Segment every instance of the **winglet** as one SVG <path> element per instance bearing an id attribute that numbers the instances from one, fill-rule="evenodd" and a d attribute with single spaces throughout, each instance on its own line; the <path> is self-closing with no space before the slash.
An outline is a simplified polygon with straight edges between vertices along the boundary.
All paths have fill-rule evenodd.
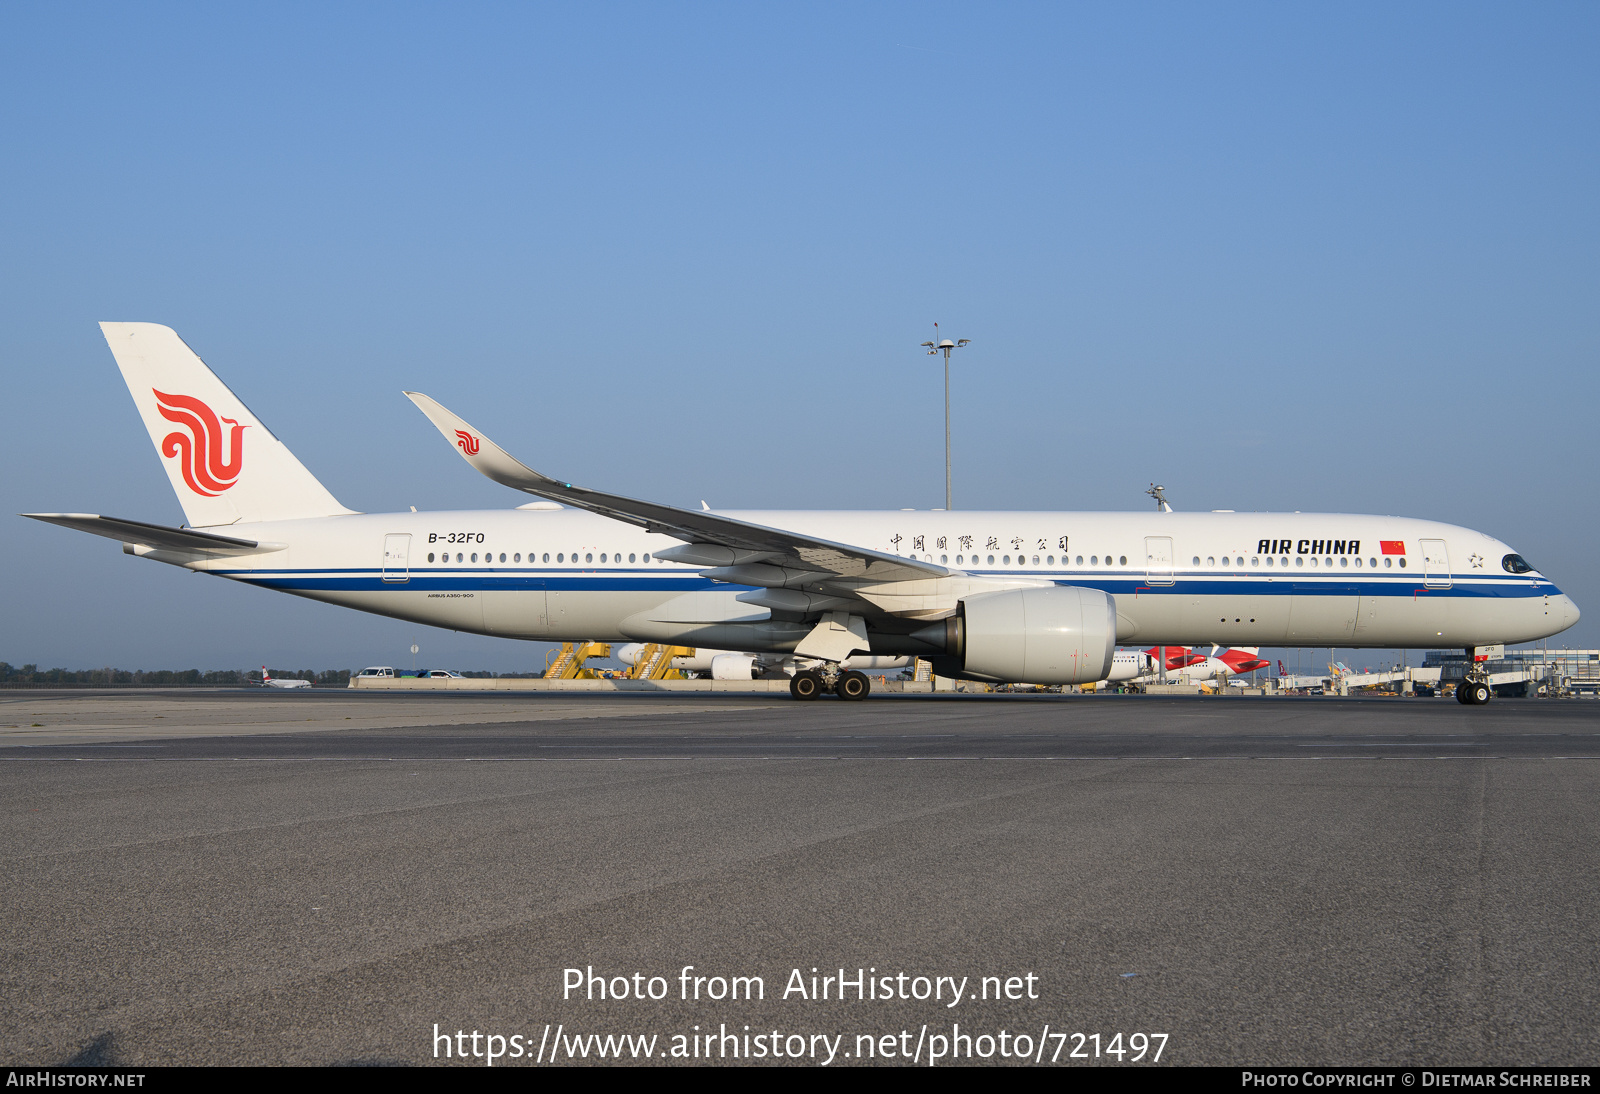
<path id="1" fill-rule="evenodd" d="M 490 479 L 508 487 L 541 496 L 547 496 L 551 491 L 570 486 L 543 475 L 521 463 L 460 417 L 425 394 L 406 390 L 405 394 L 458 450 L 472 467 Z"/>

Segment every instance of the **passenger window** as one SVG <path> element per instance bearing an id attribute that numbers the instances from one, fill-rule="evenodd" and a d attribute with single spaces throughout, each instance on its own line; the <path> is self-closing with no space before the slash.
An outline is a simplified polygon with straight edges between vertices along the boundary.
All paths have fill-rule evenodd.
<path id="1" fill-rule="evenodd" d="M 1037 567 L 1040 563 L 1039 556 L 1032 556 L 1032 564 Z"/>
<path id="2" fill-rule="evenodd" d="M 1120 556 L 1118 564 L 1121 566 L 1127 566 L 1127 556 Z"/>
<path id="3" fill-rule="evenodd" d="M 630 553 L 627 560 L 631 563 L 635 563 L 636 559 L 635 553 Z"/>
<path id="4" fill-rule="evenodd" d="M 940 560 L 941 564 L 947 563 L 948 559 L 946 555 L 941 555 Z"/>
<path id="5" fill-rule="evenodd" d="M 1386 557 L 1384 560 L 1384 568 L 1392 568 L 1392 559 Z"/>
<path id="6" fill-rule="evenodd" d="M 1084 561 L 1083 556 L 1076 556 L 1076 560 L 1075 565 L 1082 566 Z"/>
<path id="7" fill-rule="evenodd" d="M 603 552 L 600 557 L 600 561 L 602 564 L 606 562 L 608 556 Z"/>
<path id="8" fill-rule="evenodd" d="M 987 565 L 994 565 L 995 561 L 995 556 L 989 555 L 987 558 Z"/>
<path id="9" fill-rule="evenodd" d="M 506 562 L 506 554 L 502 551 L 499 556 L 499 561 L 502 563 Z"/>
<path id="10" fill-rule="evenodd" d="M 558 551 L 556 558 L 557 563 L 562 563 L 564 560 L 564 554 L 559 552 Z"/>
<path id="11" fill-rule="evenodd" d="M 1341 556 L 1340 563 L 1341 568 L 1347 568 L 1349 565 L 1349 559 Z"/>
<path id="12" fill-rule="evenodd" d="M 1251 566 L 1255 567 L 1259 566 L 1260 562 L 1259 556 L 1253 556 L 1251 559 Z"/>
<path id="13" fill-rule="evenodd" d="M 592 563 L 593 561 L 593 556 L 592 552 L 585 554 L 585 562 Z"/>
<path id="14" fill-rule="evenodd" d="M 1298 567 L 1303 567 L 1305 561 L 1303 557 L 1295 557 L 1295 565 Z"/>
<path id="15" fill-rule="evenodd" d="M 1192 560 L 1192 565 L 1197 568 L 1200 564 L 1200 560 L 1199 556 L 1194 556 Z"/>
<path id="16" fill-rule="evenodd" d="M 1310 563 L 1313 568 L 1317 567 L 1319 563 L 1318 559 L 1314 557 L 1310 558 Z"/>
<path id="17" fill-rule="evenodd" d="M 645 563 L 649 563 L 651 558 L 650 553 L 645 553 L 643 556 L 643 560 Z"/>
<path id="18" fill-rule="evenodd" d="M 1003 557 L 1003 565 L 1009 565 L 1011 561 L 1011 556 L 1007 555 Z"/>
<path id="19" fill-rule="evenodd" d="M 521 553 L 513 553 L 513 562 L 520 563 L 521 559 Z"/>
<path id="20" fill-rule="evenodd" d="M 1206 562 L 1207 567 L 1214 567 L 1215 562 L 1213 557 L 1208 556 Z"/>
<path id="21" fill-rule="evenodd" d="M 1399 561 L 1400 568 L 1407 568 L 1407 559 L 1403 557 Z"/>
<path id="22" fill-rule="evenodd" d="M 1098 556 L 1090 556 L 1090 566 L 1098 565 Z"/>
<path id="23" fill-rule="evenodd" d="M 435 561 L 435 554 L 430 552 L 427 556 L 427 562 L 431 563 Z"/>
<path id="24" fill-rule="evenodd" d="M 1053 567 L 1056 565 L 1055 558 L 1052 554 L 1051 556 L 1047 556 L 1046 564 L 1051 567 Z"/>
<path id="25" fill-rule="evenodd" d="M 1266 559 L 1266 565 L 1271 568 L 1274 564 L 1274 560 L 1271 556 Z"/>

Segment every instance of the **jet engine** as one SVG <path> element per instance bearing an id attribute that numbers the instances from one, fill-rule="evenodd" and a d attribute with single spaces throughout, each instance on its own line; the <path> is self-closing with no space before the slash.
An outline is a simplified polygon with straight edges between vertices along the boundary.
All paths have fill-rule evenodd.
<path id="1" fill-rule="evenodd" d="M 965 676 L 994 681 L 1045 684 L 1080 684 L 1106 679 L 1111 670 L 1116 640 L 1116 612 L 1113 598 L 1099 590 L 1065 585 L 1011 590 L 963 598 L 959 615 L 946 622 L 945 651 L 960 659 Z"/>
<path id="2" fill-rule="evenodd" d="M 755 678 L 760 672 L 756 657 L 750 654 L 738 653 L 719 653 L 710 659 L 710 671 L 712 680 L 750 680 Z"/>

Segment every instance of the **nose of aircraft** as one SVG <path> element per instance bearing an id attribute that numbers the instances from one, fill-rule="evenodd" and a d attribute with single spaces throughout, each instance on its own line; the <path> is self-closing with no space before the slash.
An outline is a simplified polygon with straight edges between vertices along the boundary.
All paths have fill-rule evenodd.
<path id="1" fill-rule="evenodd" d="M 1569 596 L 1563 594 L 1560 598 L 1562 625 L 1563 629 L 1569 628 L 1579 621 L 1581 613 L 1576 605 Z"/>

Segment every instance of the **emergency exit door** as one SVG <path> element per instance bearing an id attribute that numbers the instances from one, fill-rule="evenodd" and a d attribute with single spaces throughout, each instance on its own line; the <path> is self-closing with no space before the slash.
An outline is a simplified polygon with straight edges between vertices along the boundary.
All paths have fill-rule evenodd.
<path id="1" fill-rule="evenodd" d="M 1169 537 L 1145 537 L 1147 581 L 1147 585 L 1174 585 L 1173 556 L 1173 540 Z"/>
<path id="2" fill-rule="evenodd" d="M 382 581 L 394 583 L 404 583 L 409 581 L 409 550 L 410 534 L 388 534 L 384 539 L 382 566 Z"/>
<path id="3" fill-rule="evenodd" d="M 1452 588 L 1452 579 L 1445 541 L 1441 539 L 1422 539 L 1420 543 L 1423 555 L 1424 575 L 1424 586 L 1430 588 Z"/>

